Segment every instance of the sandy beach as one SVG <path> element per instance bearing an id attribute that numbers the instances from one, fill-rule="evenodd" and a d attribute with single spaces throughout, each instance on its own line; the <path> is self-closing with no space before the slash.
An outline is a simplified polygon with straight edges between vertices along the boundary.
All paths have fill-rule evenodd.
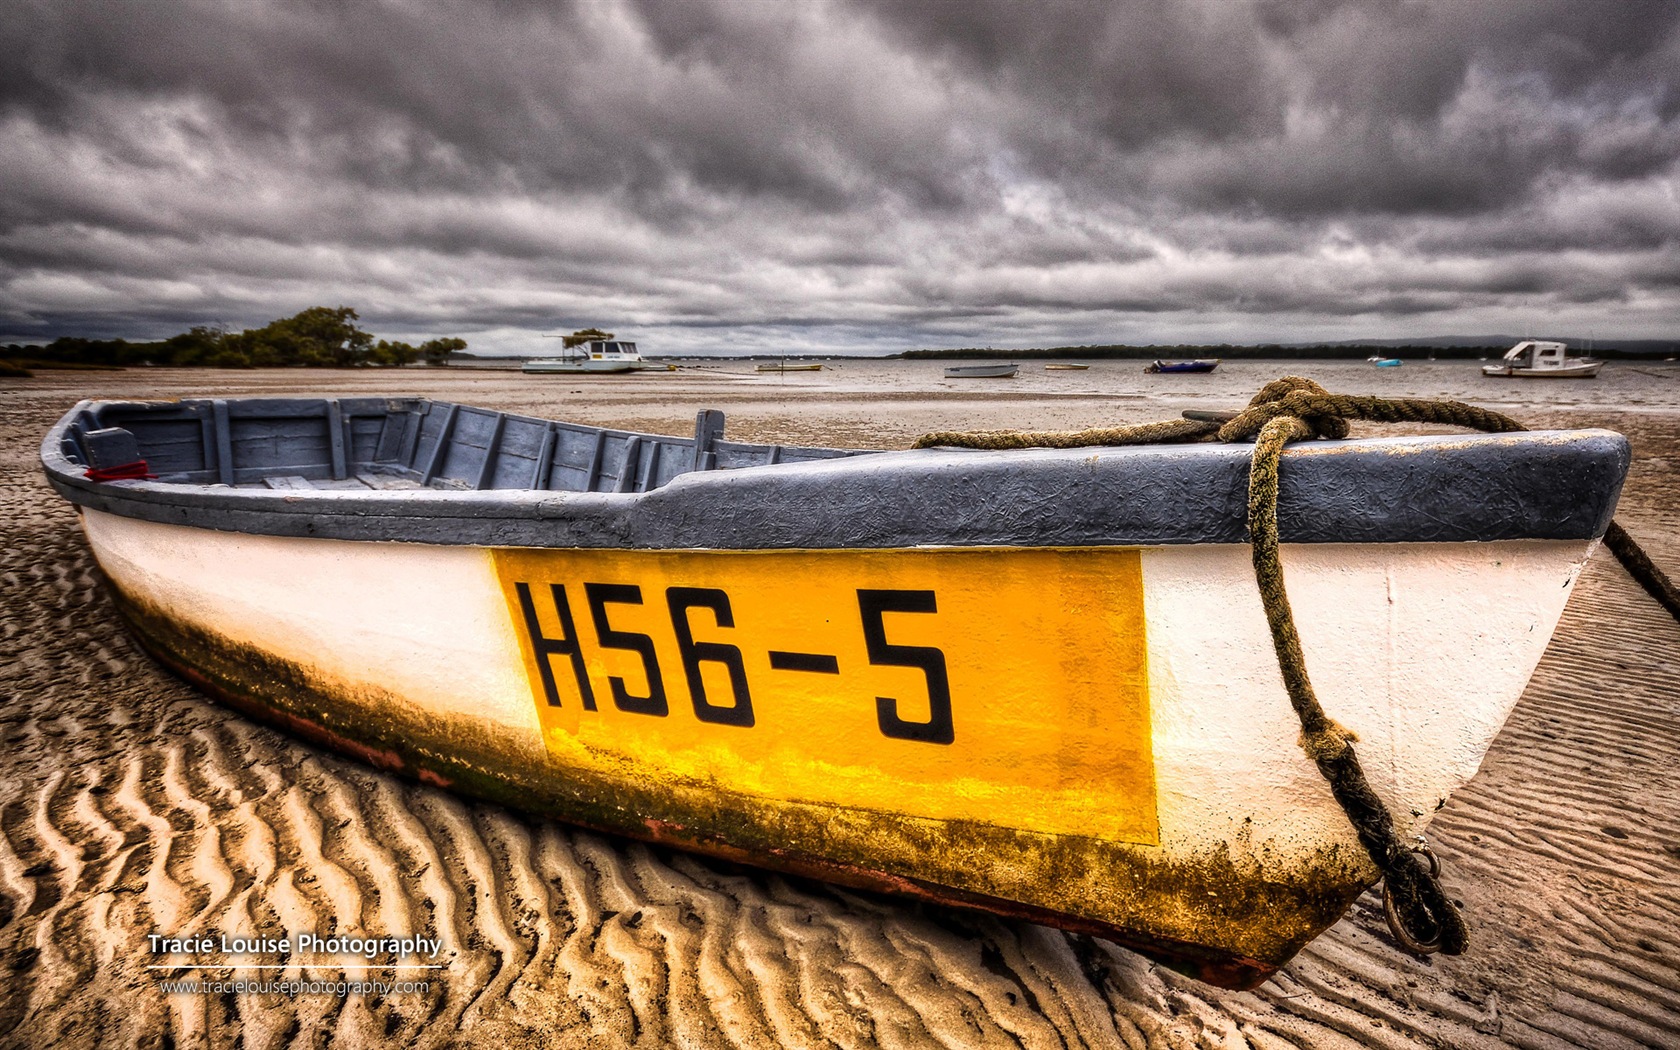
<path id="1" fill-rule="evenodd" d="M 154 663 L 124 633 L 70 507 L 48 488 L 37 463 L 40 437 L 76 400 L 255 394 L 419 394 L 541 416 L 676 434 L 692 433 L 696 410 L 722 408 L 737 439 L 896 449 L 927 430 L 1080 427 L 1170 418 L 1183 408 L 1238 408 L 1267 378 L 1302 373 L 1339 392 L 1462 398 L 1511 414 L 1532 427 L 1609 427 L 1630 437 L 1635 455 L 1617 518 L 1671 576 L 1680 577 L 1680 365 L 1612 363 L 1598 381 L 1483 381 L 1474 362 L 1415 363 L 1379 372 L 1360 363 L 1240 363 L 1206 377 L 1143 376 L 1139 362 L 1099 362 L 1087 371 L 1047 372 L 1033 362 L 1012 382 L 944 380 L 940 362 L 842 362 L 819 373 L 760 374 L 739 361 L 622 377 L 531 377 L 499 370 L 42 372 L 32 379 L 0 379 L 0 733 L 0 1047 L 450 1046 L 523 1047 L 1124 1047 L 1128 1048 L 1437 1047 L 1680 1047 L 1680 628 L 1602 551 L 1595 555 L 1534 678 L 1475 779 L 1439 813 L 1429 835 L 1471 925 L 1470 953 L 1420 961 L 1394 947 L 1373 892 L 1259 990 L 1214 990 L 1105 942 L 1022 923 L 839 889 L 571 829 L 375 772 L 221 709 Z M 415 975 L 425 989 L 374 994 L 165 994 L 146 945 L 150 933 L 329 928 L 424 932 L 441 940 L 446 968 Z M 323 981 L 355 980 L 349 964 L 307 975 Z"/>

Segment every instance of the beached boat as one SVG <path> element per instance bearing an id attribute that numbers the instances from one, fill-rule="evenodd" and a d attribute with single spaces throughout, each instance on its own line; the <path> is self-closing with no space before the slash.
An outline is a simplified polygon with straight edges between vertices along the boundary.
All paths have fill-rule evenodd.
<path id="1" fill-rule="evenodd" d="M 806 875 L 987 910 L 1105 936 L 1224 986 L 1254 985 L 1332 923 L 1379 874 L 1310 758 L 1283 685 L 1245 540 L 1250 445 L 874 452 L 727 442 L 720 413 L 702 412 L 692 438 L 600 429 L 415 398 L 82 402 L 47 434 L 40 453 L 50 484 L 74 505 L 119 609 L 148 650 L 193 683 L 242 710 L 389 770 L 577 824 Z M 1308 442 L 1284 452 L 1279 522 L 1296 623 L 1329 714 L 1358 733 L 1371 781 L 1409 837 L 1471 776 L 1543 652 L 1576 578 L 1609 520 L 1630 453 L 1619 434 L 1586 431 Z"/>
<path id="2" fill-rule="evenodd" d="M 756 366 L 756 370 L 760 372 L 810 372 L 821 371 L 824 366 L 820 363 L 761 363 Z"/>
<path id="3" fill-rule="evenodd" d="M 1603 362 L 1594 358 L 1568 355 L 1566 343 L 1554 341 L 1526 340 L 1518 343 L 1506 352 L 1499 363 L 1482 366 L 1484 376 L 1497 377 L 1548 378 L 1590 378 L 1596 376 L 1603 366 Z"/>
<path id="4" fill-rule="evenodd" d="M 1211 373 L 1221 363 L 1221 359 L 1207 359 L 1173 360 L 1157 359 L 1143 369 L 1149 373 L 1189 374 L 1200 373 Z"/>
<path id="5" fill-rule="evenodd" d="M 944 369 L 944 376 L 948 378 L 1010 378 L 1016 376 L 1019 368 L 1018 364 L 985 364 L 981 365 L 969 365 L 949 366 Z"/>
<path id="6" fill-rule="evenodd" d="M 1090 366 L 1084 363 L 1060 362 L 1049 363 L 1044 366 L 1045 370 L 1088 370 Z"/>
<path id="7" fill-rule="evenodd" d="M 563 357 L 530 359 L 524 362 L 521 371 L 532 374 L 611 374 L 647 370 L 666 370 L 666 365 L 650 365 L 639 353 L 636 342 L 610 339 L 591 339 L 566 347 Z"/>

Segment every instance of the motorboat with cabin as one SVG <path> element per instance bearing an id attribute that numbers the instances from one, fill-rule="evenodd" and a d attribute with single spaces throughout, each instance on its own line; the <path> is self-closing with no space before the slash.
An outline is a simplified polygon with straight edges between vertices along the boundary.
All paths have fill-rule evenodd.
<path id="1" fill-rule="evenodd" d="M 1500 362 L 1483 366 L 1482 371 L 1485 376 L 1496 377 L 1548 378 L 1588 378 L 1596 376 L 1604 363 L 1589 356 L 1569 356 L 1566 342 L 1524 339 L 1505 353 Z"/>
<path id="2" fill-rule="evenodd" d="M 522 372 L 533 374 L 602 374 L 623 373 L 662 367 L 649 364 L 639 353 L 636 342 L 607 338 L 585 340 L 574 345 L 569 341 L 561 358 L 542 358 L 527 360 L 522 366 Z"/>

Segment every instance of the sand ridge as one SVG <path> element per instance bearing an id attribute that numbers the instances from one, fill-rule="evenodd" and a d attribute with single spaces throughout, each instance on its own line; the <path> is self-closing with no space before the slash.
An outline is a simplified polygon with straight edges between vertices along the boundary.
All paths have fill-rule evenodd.
<path id="1" fill-rule="evenodd" d="M 0 1046 L 556 1046 L 1631 1047 L 1680 1046 L 1680 630 L 1603 554 L 1595 557 L 1532 684 L 1474 780 L 1440 814 L 1430 836 L 1471 919 L 1471 955 L 1418 961 L 1394 950 L 1373 894 L 1276 977 L 1251 994 L 1211 990 L 1103 942 L 1015 922 L 862 894 L 582 832 L 399 780 L 301 744 L 210 703 L 141 654 L 119 624 L 69 507 L 46 487 L 34 457 L 43 432 L 79 396 L 170 396 L 214 391 L 422 393 L 543 415 L 684 433 L 696 408 L 723 402 L 735 437 L 897 447 L 922 430 L 958 426 L 1078 426 L 1159 418 L 1200 398 L 1223 407 L 1233 394 L 1161 385 L 1140 397 L 1134 378 L 1074 373 L 1071 385 L 1013 388 L 1004 396 L 908 380 L 892 368 L 851 380 L 687 376 L 656 386 L 639 376 L 584 388 L 493 374 L 131 371 L 0 381 L 0 735 L 0 967 Z M 380 995 L 163 995 L 144 946 L 147 933 L 302 931 L 423 934 L 443 941 L 449 968 L 423 993 Z M 1512 410 L 1533 424 L 1606 425 L 1630 433 L 1636 458 L 1619 517 L 1672 574 L 1680 570 L 1680 414 L 1662 368 L 1644 404 L 1593 403 L 1591 390 Z M 294 966 L 296 976 L 353 980 L 357 959 Z M 1305 373 L 1346 391 L 1366 375 L 1307 364 Z M 1496 386 L 1499 397 L 1551 396 Z"/>

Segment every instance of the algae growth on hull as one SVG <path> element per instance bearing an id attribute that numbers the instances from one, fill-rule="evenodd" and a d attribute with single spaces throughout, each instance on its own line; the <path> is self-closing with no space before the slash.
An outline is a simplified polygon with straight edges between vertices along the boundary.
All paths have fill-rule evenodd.
<path id="1" fill-rule="evenodd" d="M 1092 933 L 1144 951 L 1213 983 L 1243 988 L 1256 984 L 1337 918 L 1370 879 L 1368 863 L 1344 844 L 1334 844 L 1290 868 L 1260 872 L 1221 849 L 1168 859 L 1086 834 L 1036 832 L 973 819 L 909 817 L 886 808 L 811 803 L 732 790 L 714 778 L 674 776 L 654 765 L 626 772 L 622 755 L 603 764 L 555 765 L 534 734 L 497 733 L 468 718 L 442 719 L 363 681 L 342 681 L 182 618 L 117 589 L 118 605 L 154 654 L 199 687 L 248 713 L 371 764 L 469 794 L 580 825 L 836 882 L 986 910 Z"/>

